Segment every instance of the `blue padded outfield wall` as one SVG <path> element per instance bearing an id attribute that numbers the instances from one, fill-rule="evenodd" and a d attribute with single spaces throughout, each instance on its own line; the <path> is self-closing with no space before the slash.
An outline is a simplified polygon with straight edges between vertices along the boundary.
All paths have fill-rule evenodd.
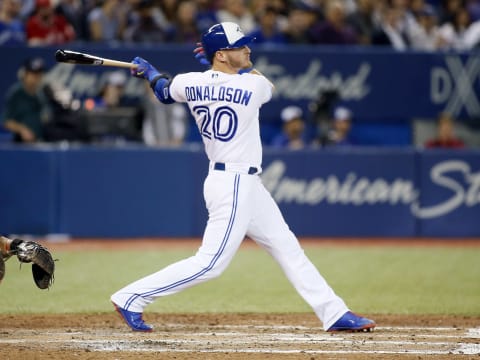
<path id="1" fill-rule="evenodd" d="M 39 148 L 25 147 L 0 147 L 0 228 L 3 233 L 44 235 L 54 233 L 63 233 L 78 237 L 198 237 L 202 235 L 207 216 L 202 193 L 203 182 L 208 165 L 204 152 L 196 146 L 173 150 L 156 149 L 139 146 L 127 146 L 122 148 L 94 147 L 70 147 L 43 146 Z M 406 148 L 356 148 L 348 150 L 301 151 L 291 152 L 266 150 L 264 154 L 264 172 L 261 179 L 277 201 L 293 231 L 300 236 L 313 236 L 472 237 L 480 237 L 480 151 L 418 151 Z"/>
<path id="2" fill-rule="evenodd" d="M 267 48 L 255 47 L 252 57 L 257 68 L 272 80 L 276 87 L 275 98 L 261 109 L 262 138 L 268 142 L 280 125 L 279 114 L 284 105 L 298 104 L 307 112 L 309 103 L 317 101 L 321 92 L 336 90 L 340 95 L 337 103 L 348 106 L 354 113 L 354 130 L 366 145 L 407 145 L 411 143 L 410 119 L 415 118 L 435 119 L 440 111 L 448 111 L 461 121 L 480 119 L 480 65 L 477 53 L 431 52 L 398 52 L 377 47 L 291 46 L 285 47 Z M 2 100 L 7 89 L 16 79 L 17 70 L 26 58 L 39 55 L 47 61 L 50 68 L 47 79 L 72 90 L 78 99 L 95 96 L 108 73 L 118 69 L 95 66 L 76 66 L 56 63 L 54 59 L 55 48 L 2 47 L 2 76 L 0 80 L 0 96 Z M 206 69 L 194 59 L 191 46 L 179 45 L 164 45 L 145 47 L 130 47 L 112 48 L 91 44 L 71 46 L 71 49 L 129 62 L 136 56 L 142 56 L 161 70 L 173 75 L 180 72 L 201 71 Z M 126 92 L 130 97 L 137 97 L 144 81 L 129 76 Z M 196 130 L 191 132 L 192 140 L 199 140 Z M 379 123 L 383 126 L 374 126 Z"/>

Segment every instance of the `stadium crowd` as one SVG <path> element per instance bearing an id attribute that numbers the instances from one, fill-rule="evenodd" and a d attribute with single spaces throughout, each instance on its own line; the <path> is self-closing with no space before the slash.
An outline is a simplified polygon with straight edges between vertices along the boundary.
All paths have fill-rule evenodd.
<path id="1" fill-rule="evenodd" d="M 319 45 L 362 45 L 387 46 L 397 51 L 412 49 L 424 51 L 468 50 L 480 47 L 480 0 L 0 0 L 0 46 L 24 46 L 33 47 L 98 43 L 107 46 L 171 43 L 189 44 L 195 47 L 202 33 L 215 23 L 228 21 L 237 22 L 246 33 L 257 38 L 253 46 L 260 45 L 270 47 L 298 44 Z M 18 80 L 7 93 L 0 122 L 0 138 L 22 142 L 69 140 L 91 141 L 92 136 L 85 128 L 90 115 L 99 115 L 94 110 L 105 109 L 113 113 L 117 107 L 124 112 L 127 107 L 135 109 L 127 139 L 162 146 L 179 145 L 185 141 L 189 131 L 188 118 L 183 105 L 165 107 L 152 97 L 148 87 L 139 96 L 141 100 L 138 104 L 127 103 L 123 95 L 126 83 L 125 74 L 115 74 L 104 83 L 96 96 L 86 99 L 80 109 L 66 106 L 55 94 L 62 93 L 51 84 L 42 85 L 43 74 L 48 71 L 42 58 L 28 59 L 18 70 Z M 278 133 L 271 136 L 271 145 L 291 149 L 362 144 L 351 131 L 356 116 L 348 109 L 338 105 L 335 99 L 330 99 L 327 114 L 309 105 L 309 114 L 295 104 L 290 104 L 278 114 Z M 464 146 L 455 138 L 453 121 L 439 123 L 438 138 L 432 139 L 428 146 L 455 147 Z"/>
<path id="2" fill-rule="evenodd" d="M 389 46 L 397 50 L 412 49 L 431 51 L 444 49 L 467 50 L 478 46 L 480 42 L 480 0 L 305 0 L 301 1 L 281 0 L 0 0 L 0 45 L 12 45 L 45 46 L 87 41 L 114 44 L 120 43 L 151 44 L 160 42 L 171 43 L 196 43 L 203 32 L 216 22 L 231 21 L 238 23 L 244 31 L 256 37 L 256 43 L 274 46 L 284 44 L 301 44 L 370 45 Z"/>

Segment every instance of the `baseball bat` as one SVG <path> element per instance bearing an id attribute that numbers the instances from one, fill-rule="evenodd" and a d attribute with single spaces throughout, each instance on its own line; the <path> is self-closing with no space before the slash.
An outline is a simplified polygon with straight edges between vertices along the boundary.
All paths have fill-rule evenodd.
<path id="1" fill-rule="evenodd" d="M 84 53 L 61 49 L 57 49 L 55 53 L 55 58 L 57 62 L 83 65 L 102 66 L 108 66 L 128 68 L 135 68 L 138 66 L 129 62 L 120 61 L 96 56 L 90 54 Z"/>

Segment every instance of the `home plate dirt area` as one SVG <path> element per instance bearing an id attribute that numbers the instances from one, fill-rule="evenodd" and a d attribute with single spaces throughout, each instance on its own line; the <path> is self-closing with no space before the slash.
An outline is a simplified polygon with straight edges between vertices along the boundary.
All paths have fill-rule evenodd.
<path id="1" fill-rule="evenodd" d="M 325 333 L 313 314 L 163 314 L 147 313 L 145 319 L 156 327 L 152 333 L 136 333 L 129 330 L 116 313 L 111 314 L 19 315 L 0 315 L 0 359 L 147 359 L 214 359 L 364 359 L 480 359 L 480 318 L 473 318 L 457 316 L 444 316 L 370 315 L 379 324 L 374 332 L 356 333 Z"/>

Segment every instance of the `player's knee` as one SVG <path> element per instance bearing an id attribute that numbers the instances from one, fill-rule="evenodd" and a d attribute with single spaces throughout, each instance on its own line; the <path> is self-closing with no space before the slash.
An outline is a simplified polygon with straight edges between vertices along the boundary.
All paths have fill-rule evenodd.
<path id="1" fill-rule="evenodd" d="M 206 275 L 209 279 L 213 279 L 218 277 L 224 272 L 225 268 L 223 267 L 218 266 L 214 266 L 210 268 L 206 274 Z"/>
<path id="2" fill-rule="evenodd" d="M 201 276 L 208 280 L 213 279 L 220 276 L 225 270 L 229 264 L 229 260 L 213 257 L 206 258 L 205 257 L 201 258 L 202 259 L 197 258 L 198 264 L 204 274 Z"/>

